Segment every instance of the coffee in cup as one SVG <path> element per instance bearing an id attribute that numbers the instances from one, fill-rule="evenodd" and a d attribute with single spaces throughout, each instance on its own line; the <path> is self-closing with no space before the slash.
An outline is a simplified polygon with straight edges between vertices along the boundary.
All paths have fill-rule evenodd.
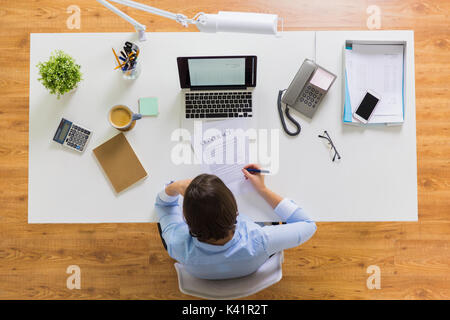
<path id="1" fill-rule="evenodd" d="M 142 115 L 133 113 L 127 106 L 123 105 L 116 105 L 110 110 L 109 115 L 109 121 L 112 126 L 119 130 L 123 131 L 127 131 L 133 128 L 135 124 L 135 121 L 141 119 Z"/>

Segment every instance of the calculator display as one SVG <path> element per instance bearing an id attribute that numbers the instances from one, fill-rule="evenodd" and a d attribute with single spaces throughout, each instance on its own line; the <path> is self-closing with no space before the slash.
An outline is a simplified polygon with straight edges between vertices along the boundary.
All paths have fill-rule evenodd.
<path id="1" fill-rule="evenodd" d="M 65 123 L 58 138 L 58 140 L 63 141 L 66 136 L 69 129 L 71 125 L 70 123 Z"/>

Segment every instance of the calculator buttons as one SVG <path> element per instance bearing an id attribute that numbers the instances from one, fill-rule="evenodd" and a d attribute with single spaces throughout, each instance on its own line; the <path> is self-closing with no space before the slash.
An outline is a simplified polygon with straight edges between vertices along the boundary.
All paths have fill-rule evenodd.
<path id="1" fill-rule="evenodd" d="M 91 133 L 92 132 L 88 130 L 76 125 L 72 125 L 67 138 L 65 142 L 67 146 L 81 152 L 83 151 Z"/>

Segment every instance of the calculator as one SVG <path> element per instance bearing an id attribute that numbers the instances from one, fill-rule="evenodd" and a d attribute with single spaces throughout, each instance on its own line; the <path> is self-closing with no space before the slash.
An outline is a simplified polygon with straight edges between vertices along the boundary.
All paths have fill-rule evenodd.
<path id="1" fill-rule="evenodd" d="M 79 152 L 83 152 L 92 134 L 92 131 L 85 128 L 66 119 L 62 118 L 59 125 L 53 138 L 54 141 L 73 150 L 75 150 Z"/>

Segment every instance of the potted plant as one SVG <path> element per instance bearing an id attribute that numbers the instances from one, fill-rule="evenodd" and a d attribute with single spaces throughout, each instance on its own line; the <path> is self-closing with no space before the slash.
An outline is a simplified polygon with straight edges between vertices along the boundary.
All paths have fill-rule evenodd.
<path id="1" fill-rule="evenodd" d="M 61 50 L 57 50 L 52 54 L 47 62 L 39 62 L 37 65 L 41 78 L 38 79 L 51 94 L 56 94 L 58 99 L 64 94 L 76 88 L 78 84 L 82 79 L 82 74 L 80 70 L 81 67 L 75 61 L 72 57 Z"/>

